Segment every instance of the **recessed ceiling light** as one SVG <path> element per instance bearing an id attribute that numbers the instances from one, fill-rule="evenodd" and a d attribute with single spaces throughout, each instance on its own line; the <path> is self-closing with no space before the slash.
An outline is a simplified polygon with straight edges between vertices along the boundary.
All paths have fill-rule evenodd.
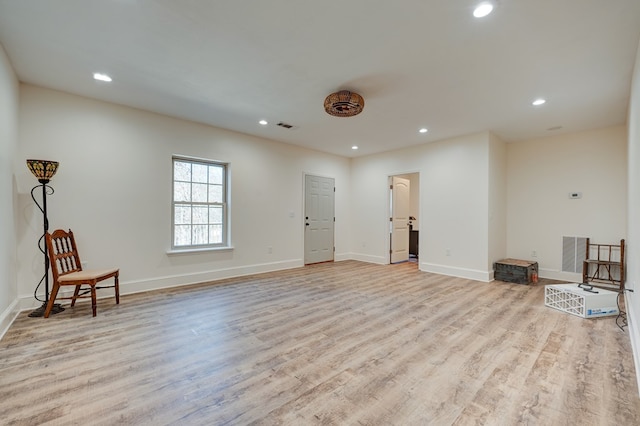
<path id="1" fill-rule="evenodd" d="M 427 133 L 428 131 L 428 129 L 426 128 L 422 128 L 418 131 L 421 133 Z"/>
<path id="2" fill-rule="evenodd" d="M 94 73 L 93 76 L 94 79 L 100 81 L 107 82 L 111 82 L 112 80 L 113 79 L 109 76 L 105 74 L 99 73 Z"/>
<path id="3" fill-rule="evenodd" d="M 546 101 L 547 100 L 541 98 L 534 100 L 531 105 L 538 106 L 542 105 L 546 103 Z"/>
<path id="4" fill-rule="evenodd" d="M 353 145 L 351 148 L 353 150 L 358 150 L 359 147 L 357 145 Z"/>
<path id="5" fill-rule="evenodd" d="M 493 9 L 493 5 L 490 3 L 485 2 L 480 4 L 475 8 L 473 13 L 474 17 L 479 18 L 485 17 L 491 13 Z"/>
<path id="6" fill-rule="evenodd" d="M 264 125 L 263 126 L 268 124 L 269 123 L 265 120 L 260 120 L 259 123 L 260 125 Z"/>

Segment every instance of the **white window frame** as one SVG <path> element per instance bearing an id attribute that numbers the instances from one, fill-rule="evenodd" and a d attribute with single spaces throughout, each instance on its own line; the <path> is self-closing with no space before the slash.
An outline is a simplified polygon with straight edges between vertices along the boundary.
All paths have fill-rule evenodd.
<path id="1" fill-rule="evenodd" d="M 229 237 L 229 193 L 229 163 L 206 159 L 177 155 L 173 155 L 171 163 L 172 176 L 171 187 L 172 198 L 171 208 L 171 252 L 184 252 L 215 249 L 223 249 L 230 248 Z M 176 224 L 176 205 L 203 206 L 222 206 L 222 241 L 219 243 L 213 243 L 182 245 L 176 245 L 176 226 L 181 224 Z M 175 164 L 177 161 L 186 163 L 220 167 L 223 171 L 222 194 L 222 202 L 213 202 L 175 201 L 175 188 L 176 182 L 187 182 L 185 181 L 176 181 L 175 172 Z M 212 224 L 209 221 L 208 225 Z M 193 186 L 193 179 L 191 183 Z"/>

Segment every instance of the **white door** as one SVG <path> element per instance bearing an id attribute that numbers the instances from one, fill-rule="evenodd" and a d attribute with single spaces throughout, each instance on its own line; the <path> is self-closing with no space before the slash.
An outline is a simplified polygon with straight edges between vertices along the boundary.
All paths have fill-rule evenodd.
<path id="1" fill-rule="evenodd" d="M 391 196 L 392 200 L 391 205 L 391 233 L 390 242 L 391 248 L 390 259 L 391 263 L 403 262 L 409 260 L 409 227 L 410 205 L 410 180 L 393 176 L 391 186 Z"/>
<path id="2" fill-rule="evenodd" d="M 324 262 L 334 260 L 334 231 L 335 217 L 334 208 L 335 188 L 334 179 L 308 175 L 305 175 L 305 225 L 304 248 L 305 252 L 304 259 L 305 264 Z"/>

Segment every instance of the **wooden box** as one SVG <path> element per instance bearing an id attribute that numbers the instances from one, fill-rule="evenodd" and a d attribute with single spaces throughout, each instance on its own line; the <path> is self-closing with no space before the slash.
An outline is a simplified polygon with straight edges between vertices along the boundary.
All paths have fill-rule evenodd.
<path id="1" fill-rule="evenodd" d="M 527 284 L 536 283 L 538 279 L 538 263 L 525 260 L 513 259 L 504 259 L 494 263 L 494 279 L 496 280 L 521 284 Z"/>

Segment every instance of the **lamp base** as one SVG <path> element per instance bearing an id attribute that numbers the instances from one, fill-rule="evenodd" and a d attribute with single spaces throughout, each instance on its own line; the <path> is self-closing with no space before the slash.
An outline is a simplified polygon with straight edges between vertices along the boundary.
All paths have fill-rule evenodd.
<path id="1" fill-rule="evenodd" d="M 31 317 L 44 317 L 44 315 L 46 308 L 46 302 L 39 307 L 33 311 L 27 316 Z M 54 304 L 53 306 L 50 314 L 56 314 L 65 310 L 60 304 Z"/>

